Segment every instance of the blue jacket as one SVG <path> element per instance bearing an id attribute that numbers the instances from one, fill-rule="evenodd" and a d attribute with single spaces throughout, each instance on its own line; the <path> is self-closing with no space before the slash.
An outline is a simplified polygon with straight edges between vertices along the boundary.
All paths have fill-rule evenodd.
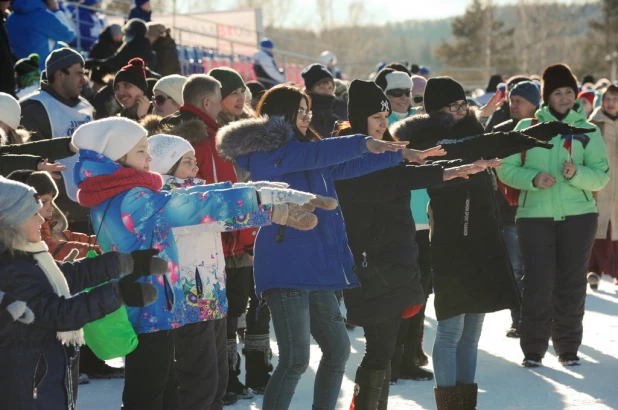
<path id="1" fill-rule="evenodd" d="M 130 12 L 128 18 L 130 20 L 136 18 L 140 19 L 147 23 L 151 21 L 151 17 L 152 11 L 147 12 L 143 10 L 139 7 L 137 6 L 133 6 L 130 10 Z"/>
<path id="2" fill-rule="evenodd" d="M 234 219 L 259 210 L 256 191 L 252 188 L 238 188 L 214 190 L 209 186 L 197 186 L 172 192 L 159 191 L 163 184 L 161 179 L 159 189 L 151 190 L 136 182 L 121 180 L 120 184 L 127 187 L 125 191 L 105 199 L 91 207 L 92 222 L 99 244 L 104 251 L 117 250 L 123 252 L 153 248 L 161 251 L 158 256 L 168 262 L 168 273 L 162 276 L 148 277 L 141 280 L 154 284 L 158 291 L 158 300 L 145 308 L 127 308 L 129 319 L 138 334 L 149 333 L 177 328 L 185 324 L 185 295 L 180 278 L 178 251 L 172 231 L 174 227 L 197 225 L 204 223 L 230 223 L 230 229 L 237 229 Z M 103 179 L 112 184 L 115 178 L 112 174 L 122 169 L 121 165 L 104 156 L 88 150 L 80 150 L 80 158 L 74 169 L 76 182 L 80 188 L 79 199 L 83 202 L 85 188 L 91 189 Z M 94 179 L 87 184 L 83 183 L 90 178 Z M 263 218 L 270 218 L 268 212 Z"/>
<path id="3" fill-rule="evenodd" d="M 40 0 L 15 0 L 13 6 L 13 11 L 6 20 L 6 27 L 12 48 L 15 54 L 18 59 L 27 58 L 30 53 L 37 53 L 40 57 L 40 70 L 45 69 L 45 60 L 54 48 L 57 41 L 72 42 L 75 38 L 75 33 L 66 26 L 51 12 L 47 10 L 45 4 Z"/>
<path id="4" fill-rule="evenodd" d="M 28 305 L 34 313 L 34 323 L 26 325 L 17 321 L 0 329 L 0 395 L 3 409 L 48 410 L 61 410 L 74 409 L 66 399 L 75 397 L 76 389 L 67 381 L 77 379 L 77 361 L 70 358 L 75 356 L 75 348 L 63 346 L 57 338 L 56 332 L 75 330 L 116 310 L 121 306 L 121 301 L 114 286 L 110 283 L 96 288 L 87 293 L 78 293 L 85 289 L 110 280 L 118 276 L 119 268 L 118 254 L 111 253 L 70 263 L 57 263 L 66 278 L 73 298 L 68 299 L 56 295 L 44 272 L 38 265 L 31 253 L 20 253 L 13 255 L 6 253 L 0 254 L 0 287 Z"/>
<path id="5" fill-rule="evenodd" d="M 225 160 L 235 160 L 240 167 L 250 172 L 252 179 L 287 182 L 291 188 L 325 196 L 337 197 L 333 180 L 353 178 L 402 163 L 402 153 L 388 153 L 380 155 L 368 154 L 366 148 L 366 136 L 358 135 L 325 139 L 317 142 L 303 143 L 296 139 L 291 125 L 281 117 L 252 119 L 235 122 L 221 129 L 217 135 L 217 150 Z M 343 216 L 340 207 L 333 211 L 316 209 L 315 213 L 318 218 L 318 227 L 309 231 L 302 231 L 291 228 L 282 228 L 275 224 L 261 228 L 257 236 L 255 246 L 254 274 L 257 294 L 273 288 L 284 288 L 334 290 L 357 287 L 359 283 L 353 271 L 354 261 L 349 248 Z"/>

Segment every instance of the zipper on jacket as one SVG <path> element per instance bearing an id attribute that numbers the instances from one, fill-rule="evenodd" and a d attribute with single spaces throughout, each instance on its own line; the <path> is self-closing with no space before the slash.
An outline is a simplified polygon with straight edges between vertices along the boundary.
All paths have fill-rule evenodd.
<path id="1" fill-rule="evenodd" d="M 524 195 L 524 197 L 523 202 L 521 206 L 522 208 L 525 207 L 526 201 L 527 199 L 528 191 L 526 190 L 527 191 L 523 191 Z"/>
<path id="2" fill-rule="evenodd" d="M 582 189 L 582 192 L 587 202 L 589 201 L 589 199 L 585 191 Z"/>
<path id="3" fill-rule="evenodd" d="M 388 287 L 389 285 L 385 278 L 382 274 L 380 270 L 376 267 L 375 266 L 375 271 L 380 278 L 383 284 L 383 285 Z M 363 261 L 361 265 L 363 268 L 367 268 L 368 266 L 367 253 L 365 252 L 362 253 L 363 257 Z"/>
<path id="4" fill-rule="evenodd" d="M 33 388 L 33 398 L 35 401 L 38 397 L 38 388 L 43 382 L 48 372 L 48 369 L 46 360 L 44 356 L 44 353 L 39 353 L 38 356 L 35 366 L 33 376 L 32 386 Z M 36 380 L 39 366 L 41 362 L 41 360 L 43 360 L 45 364 L 45 371 L 39 383 L 38 384 Z"/>

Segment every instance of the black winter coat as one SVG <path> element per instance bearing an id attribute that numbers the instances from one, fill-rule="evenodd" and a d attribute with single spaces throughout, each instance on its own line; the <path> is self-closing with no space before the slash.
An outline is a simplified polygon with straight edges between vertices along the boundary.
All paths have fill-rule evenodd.
<path id="1" fill-rule="evenodd" d="M 118 71 L 124 66 L 128 64 L 129 60 L 136 58 L 142 58 L 147 66 L 153 71 L 157 71 L 157 63 L 156 56 L 147 37 L 136 36 L 133 40 L 122 44 L 115 54 L 105 59 L 88 59 L 86 63 L 87 68 L 94 66 L 106 66 L 114 72 Z"/>
<path id="2" fill-rule="evenodd" d="M 111 31 L 111 27 L 109 26 L 103 30 L 103 31 L 100 35 L 98 40 L 94 43 L 91 49 L 90 48 L 89 58 L 96 59 L 105 59 L 110 57 L 116 53 L 122 43 L 118 43 L 114 41 Z"/>
<path id="3" fill-rule="evenodd" d="M 163 37 L 159 37 L 152 46 L 153 50 L 156 54 L 157 68 L 157 72 L 162 76 L 167 76 L 173 74 L 181 74 L 181 69 L 179 59 L 177 53 L 177 47 L 173 38 L 168 36 Z"/>
<path id="4" fill-rule="evenodd" d="M 17 298 L 26 302 L 35 315 L 34 323 L 27 325 L 15 322 L 0 329 L 0 396 L 2 400 L 2 408 L 30 410 L 66 410 L 77 395 L 77 377 L 78 357 L 74 348 L 63 346 L 57 338 L 56 331 L 78 330 L 91 321 L 97 320 L 118 309 L 122 304 L 114 285 L 108 284 L 98 287 L 87 293 L 81 293 L 69 299 L 56 296 L 46 276 L 30 253 L 20 253 L 12 256 L 5 252 L 0 255 L 0 287 Z M 117 253 L 109 253 L 92 259 L 83 259 L 77 262 L 58 264 L 67 279 L 71 293 L 75 295 L 85 289 L 117 277 L 119 259 Z"/>
<path id="5" fill-rule="evenodd" d="M 0 15 L 0 92 L 4 92 L 13 96 L 15 96 L 15 91 L 16 87 L 14 75 L 14 65 L 17 60 L 10 45 L 8 34 L 5 27 L 5 21 L 4 17 Z"/>
<path id="6" fill-rule="evenodd" d="M 507 251 L 502 236 L 502 224 L 493 171 L 488 170 L 472 176 L 468 180 L 456 179 L 428 189 L 433 224 L 431 238 L 431 262 L 434 275 L 435 307 L 438 321 L 467 313 L 485 313 L 518 307 L 520 302 Z M 482 140 L 475 138 L 466 138 L 484 133 L 483 128 L 473 114 L 456 123 L 450 115 L 422 116 L 411 117 L 399 123 L 398 130 L 393 130 L 400 139 L 410 140 L 410 149 L 425 149 L 440 143 L 449 154 L 443 159 L 451 159 L 457 155 L 465 154 L 465 159 L 472 161 L 479 159 L 496 157 L 505 150 L 499 144 L 487 146 L 475 143 Z M 507 150 L 515 149 L 507 143 Z"/>
<path id="7" fill-rule="evenodd" d="M 423 166 L 403 165 L 379 171 L 357 178 L 334 182 L 346 224 L 349 245 L 355 260 L 355 272 L 363 287 L 344 290 L 344 300 L 346 305 L 348 321 L 356 325 L 365 326 L 383 322 L 403 313 L 406 307 L 425 303 L 418 260 L 418 247 L 415 240 L 416 230 L 410 207 L 411 190 L 426 188 L 442 181 L 444 168 L 438 164 Z"/>
<path id="8" fill-rule="evenodd" d="M 310 95 L 312 102 L 311 111 L 313 112 L 313 116 L 310 125 L 322 138 L 330 137 L 336 123 L 339 119 L 337 115 L 334 114 L 333 108 L 335 101 L 335 96 L 328 96 L 310 93 Z"/>
<path id="9" fill-rule="evenodd" d="M 69 147 L 71 141 L 71 137 L 63 137 L 54 139 L 30 142 L 19 144 L 0 146 L 0 175 L 6 176 L 16 170 L 36 170 L 39 163 L 46 159 L 50 162 L 54 162 L 60 159 L 73 155 Z"/>

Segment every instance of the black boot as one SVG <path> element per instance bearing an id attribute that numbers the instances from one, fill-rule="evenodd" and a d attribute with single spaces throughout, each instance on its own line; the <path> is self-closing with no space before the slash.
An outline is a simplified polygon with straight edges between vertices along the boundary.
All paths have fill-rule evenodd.
<path id="1" fill-rule="evenodd" d="M 269 373 L 273 368 L 271 364 L 272 352 L 270 348 L 270 340 L 269 335 L 246 335 L 246 339 L 244 344 L 243 353 L 245 357 L 246 383 L 246 387 L 251 388 L 255 394 L 263 394 L 271 377 Z"/>
<path id="2" fill-rule="evenodd" d="M 478 389 L 478 385 L 474 383 L 475 384 L 459 384 L 456 386 L 460 389 L 460 393 L 462 401 L 462 410 L 476 410 L 477 403 Z"/>
<path id="3" fill-rule="evenodd" d="M 459 386 L 454 386 L 452 387 L 434 387 L 434 393 L 437 410 L 463 410 L 463 404 L 461 396 Z"/>
<path id="4" fill-rule="evenodd" d="M 392 357 L 391 362 L 391 366 L 390 381 L 392 384 L 396 384 L 400 377 L 402 368 L 402 359 L 404 352 L 404 345 L 398 345 Z"/>
<path id="5" fill-rule="evenodd" d="M 354 395 L 352 403 L 354 407 L 350 407 L 356 410 L 377 410 L 383 386 L 385 380 L 386 370 L 380 370 L 366 369 L 359 366 L 356 373 Z"/>
<path id="6" fill-rule="evenodd" d="M 231 393 L 235 395 L 239 399 L 250 399 L 254 397 L 250 389 L 249 389 L 241 383 L 239 379 L 241 358 L 237 351 L 236 339 L 228 339 L 227 343 L 228 351 L 229 379 L 226 392 L 226 396 Z"/>
<path id="7" fill-rule="evenodd" d="M 422 368 L 417 365 L 418 344 L 419 340 L 418 338 L 414 343 L 404 345 L 404 350 L 401 362 L 401 371 L 400 378 L 408 380 L 424 381 L 431 380 L 435 377 L 432 372 Z"/>
<path id="8" fill-rule="evenodd" d="M 425 353 L 423 349 L 424 329 L 424 319 L 420 324 L 419 334 L 417 343 L 416 358 L 415 363 L 416 361 L 417 366 L 425 366 L 429 364 L 428 357 Z M 422 317 L 424 318 L 424 313 Z"/>
<path id="9" fill-rule="evenodd" d="M 378 410 L 387 410 L 388 406 L 388 401 L 390 390 L 390 384 L 391 366 L 390 363 L 385 374 L 384 382 L 382 388 L 378 405 Z"/>

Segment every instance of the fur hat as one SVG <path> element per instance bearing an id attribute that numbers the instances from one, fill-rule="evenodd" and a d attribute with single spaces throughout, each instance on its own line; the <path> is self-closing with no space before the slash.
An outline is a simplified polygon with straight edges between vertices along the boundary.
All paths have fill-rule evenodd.
<path id="1" fill-rule="evenodd" d="M 435 77 L 428 80 L 425 90 L 424 97 L 424 107 L 426 112 L 429 113 L 440 110 L 442 108 L 456 101 L 461 100 L 467 101 L 464 89 L 459 83 L 450 77 L 442 76 L 444 77 Z"/>
<path id="2" fill-rule="evenodd" d="M 577 80 L 570 68 L 570 67 L 564 64 L 554 64 L 545 68 L 542 75 L 542 95 L 544 103 L 548 103 L 551 95 L 557 88 L 568 87 L 573 89 L 575 95 L 578 95 L 578 89 Z"/>
<path id="3" fill-rule="evenodd" d="M 20 124 L 21 114 L 21 108 L 18 101 L 12 96 L 4 92 L 0 92 L 0 120 L 14 130 L 18 128 Z"/>
<path id="4" fill-rule="evenodd" d="M 150 170 L 161 174 L 166 175 L 171 169 L 187 152 L 196 152 L 189 142 L 183 138 L 177 136 L 161 134 L 151 136 L 148 140 L 149 152 L 152 157 L 152 161 L 150 164 Z"/>
<path id="5" fill-rule="evenodd" d="M 58 195 L 58 188 L 48 172 L 43 171 L 21 170 L 17 170 L 10 173 L 7 178 L 11 180 L 23 183 L 35 189 L 40 196 L 48 194 L 52 195 L 53 199 L 56 199 Z"/>
<path id="6" fill-rule="evenodd" d="M 35 189 L 27 185 L 20 182 L 12 181 L 0 176 L 0 221 L 1 229 L 5 229 L 5 227 L 18 227 L 27 220 L 38 212 L 43 207 L 39 196 Z"/>
<path id="7" fill-rule="evenodd" d="M 359 131 L 366 130 L 368 117 L 379 112 L 386 112 L 390 115 L 392 111 L 390 106 L 390 102 L 380 87 L 375 83 L 371 81 L 353 80 L 349 88 L 348 114 L 350 123 L 353 129 Z"/>
<path id="8" fill-rule="evenodd" d="M 106 156 L 114 161 L 116 161 L 128 153 L 142 138 L 147 136 L 147 130 L 135 121 L 120 117 L 110 117 L 104 119 L 93 121 L 80 126 L 74 133 L 72 137 L 72 142 L 77 148 L 91 150 Z"/>
<path id="9" fill-rule="evenodd" d="M 399 71 L 394 72 L 390 73 L 385 76 L 387 86 L 383 89 L 385 93 L 392 89 L 412 89 L 413 83 L 409 75 L 403 72 Z"/>
<path id="10" fill-rule="evenodd" d="M 163 77 L 157 81 L 153 88 L 153 92 L 158 90 L 168 95 L 176 104 L 181 105 L 183 104 L 183 96 L 182 91 L 183 87 L 187 80 L 187 78 L 180 75 L 174 74 Z"/>
<path id="11" fill-rule="evenodd" d="M 134 58 L 128 61 L 128 65 L 122 67 L 120 71 L 118 71 L 114 79 L 113 86 L 115 87 L 120 82 L 127 82 L 132 84 L 141 89 L 145 94 L 148 88 L 148 84 L 146 80 L 146 74 L 144 69 L 145 65 L 144 61 L 140 58 Z"/>

